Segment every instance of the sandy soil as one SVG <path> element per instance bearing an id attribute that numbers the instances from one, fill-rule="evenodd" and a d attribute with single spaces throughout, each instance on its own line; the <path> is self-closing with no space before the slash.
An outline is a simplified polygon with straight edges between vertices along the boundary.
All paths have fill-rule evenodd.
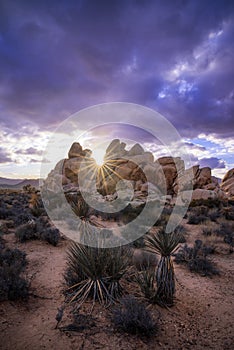
<path id="1" fill-rule="evenodd" d="M 108 311 L 97 305 L 92 313 L 95 318 L 95 326 L 80 332 L 64 332 L 55 328 L 56 324 L 55 317 L 57 313 L 57 308 L 61 306 L 63 299 L 62 290 L 63 274 L 66 264 L 66 249 L 69 243 L 66 239 L 56 247 L 51 246 L 44 242 L 34 241 L 22 244 L 16 243 L 13 233 L 5 236 L 9 247 L 17 247 L 26 252 L 29 263 L 27 270 L 28 277 L 31 278 L 31 295 L 28 303 L 12 302 L 7 301 L 0 303 L 0 330 L 1 334 L 0 349 L 4 350 L 43 349 L 59 350 L 74 349 L 137 349 L 195 349 L 200 350 L 204 349 L 225 350 L 233 349 L 234 337 L 233 330 L 234 312 L 233 273 L 234 267 L 233 254 L 216 254 L 213 259 L 217 264 L 221 274 L 212 278 L 204 277 L 189 272 L 183 266 L 175 265 L 175 269 L 177 281 L 177 295 L 176 305 L 170 309 L 163 309 L 156 305 L 149 306 L 153 316 L 158 317 L 159 329 L 158 333 L 151 339 L 140 339 L 139 337 L 116 332 L 109 323 Z M 192 236 L 199 235 L 200 228 L 187 225 Z M 62 327 L 68 323 L 68 319 L 64 319 L 61 324 Z"/>

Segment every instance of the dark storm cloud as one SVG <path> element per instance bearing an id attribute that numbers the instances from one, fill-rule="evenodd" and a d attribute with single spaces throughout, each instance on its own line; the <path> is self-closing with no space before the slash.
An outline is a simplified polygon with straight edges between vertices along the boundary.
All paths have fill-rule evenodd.
<path id="1" fill-rule="evenodd" d="M 184 135 L 195 136 L 201 132 L 212 132 L 224 136 L 231 133 L 234 128 L 233 112 L 234 108 L 233 65 L 234 46 L 233 41 L 233 6 L 231 1 L 116 1 L 16 1 L 1 1 L 0 16 L 0 100 L 2 107 L 0 117 L 0 121 L 11 129 L 22 126 L 26 121 L 35 123 L 44 128 L 55 124 L 76 111 L 93 104 L 111 101 L 126 101 L 151 106 L 166 116 Z M 185 62 L 188 68 L 180 72 L 177 78 L 169 79 L 168 74 L 172 69 Z M 217 33 L 223 31 L 220 35 L 207 42 L 210 33 Z M 200 56 L 195 58 L 197 49 Z"/>

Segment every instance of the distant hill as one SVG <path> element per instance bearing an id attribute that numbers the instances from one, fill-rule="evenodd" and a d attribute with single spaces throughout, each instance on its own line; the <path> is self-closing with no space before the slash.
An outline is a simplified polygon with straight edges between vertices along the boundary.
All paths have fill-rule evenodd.
<path id="1" fill-rule="evenodd" d="M 16 179 L 0 178 L 0 188 L 18 189 L 24 188 L 22 187 L 29 184 L 32 186 L 38 188 L 39 186 L 39 179 Z"/>
<path id="2" fill-rule="evenodd" d="M 0 177 L 0 185 L 15 185 L 23 181 L 23 179 L 12 179 Z"/>

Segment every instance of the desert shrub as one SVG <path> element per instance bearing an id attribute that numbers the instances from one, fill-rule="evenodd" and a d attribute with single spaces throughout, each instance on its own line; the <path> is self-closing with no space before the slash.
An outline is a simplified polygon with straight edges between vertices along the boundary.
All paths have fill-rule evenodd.
<path id="1" fill-rule="evenodd" d="M 215 199 L 209 198 L 211 199 L 206 199 L 192 200 L 189 205 L 189 206 L 193 208 L 195 207 L 199 207 L 204 206 L 210 208 L 218 208 L 222 206 L 222 201 L 219 199 Z"/>
<path id="2" fill-rule="evenodd" d="M 234 225 L 227 223 L 221 223 L 220 227 L 219 228 L 215 230 L 215 234 L 218 236 L 219 236 L 223 237 L 228 236 L 232 234 L 234 230 Z"/>
<path id="3" fill-rule="evenodd" d="M 11 209 L 7 209 L 6 207 L 2 207 L 2 209 L 0 206 L 0 219 L 4 220 L 12 217 L 13 213 Z"/>
<path id="4" fill-rule="evenodd" d="M 220 211 L 216 209 L 211 209 L 208 213 L 207 215 L 208 217 L 212 222 L 216 222 L 219 217 L 220 217 Z"/>
<path id="5" fill-rule="evenodd" d="M 50 244 L 54 245 L 55 247 L 58 243 L 60 238 L 60 233 L 58 229 L 50 225 L 48 221 L 47 217 L 40 217 L 39 219 L 33 220 L 30 221 L 25 224 L 21 225 L 16 228 L 15 235 L 16 237 L 21 243 L 30 240 L 38 240 L 40 239 L 46 241 Z"/>
<path id="6" fill-rule="evenodd" d="M 232 235 L 234 234 L 230 235 L 224 237 L 224 242 L 229 245 L 230 245 L 231 249 L 232 248 L 234 247 L 234 235 Z M 232 252 L 232 249 L 231 250 Z"/>
<path id="7" fill-rule="evenodd" d="M 7 300 L 26 299 L 28 296 L 28 289 L 29 285 L 27 281 L 21 276 L 24 270 L 27 263 L 26 258 L 26 254 L 23 252 L 17 249 L 12 250 L 8 248 L 6 250 L 3 246 L 2 250 L 0 247 L 0 300 Z"/>
<path id="8" fill-rule="evenodd" d="M 66 302 L 77 302 L 80 306 L 87 298 L 92 297 L 93 302 L 97 300 L 102 304 L 109 304 L 122 295 L 123 289 L 120 283 L 121 278 L 126 272 L 129 262 L 126 249 L 122 247 L 112 248 L 106 248 L 86 246 L 76 242 L 72 242 L 69 248 L 67 260 L 68 266 L 64 277 L 68 288 L 65 290 Z"/>
<path id="9" fill-rule="evenodd" d="M 230 247 L 230 252 L 234 251 L 233 250 L 234 244 L 234 225 L 232 224 L 226 223 L 222 223 L 219 228 L 215 230 L 215 234 L 218 236 L 219 236 L 223 237 L 224 243 L 228 244 Z"/>
<path id="10" fill-rule="evenodd" d="M 188 224 L 197 225 L 202 223 L 208 218 L 204 215 L 199 215 L 191 213 L 190 215 L 189 213 L 188 220 Z"/>
<path id="11" fill-rule="evenodd" d="M 24 224 L 25 224 L 29 221 L 33 219 L 33 217 L 29 212 L 25 211 L 19 213 L 18 214 L 16 210 L 14 217 L 13 218 L 14 224 L 16 227 L 21 225 Z"/>
<path id="12" fill-rule="evenodd" d="M 203 276 L 209 276 L 219 274 L 218 270 L 214 267 L 213 263 L 205 257 L 196 257 L 196 258 L 189 261 L 188 263 L 188 267 L 190 271 L 199 273 L 200 274 Z"/>
<path id="13" fill-rule="evenodd" d="M 16 238 L 22 243 L 28 241 L 28 240 L 39 239 L 39 235 L 37 231 L 36 223 L 34 221 L 30 221 L 17 227 L 15 233 Z"/>
<path id="14" fill-rule="evenodd" d="M 29 206 L 32 214 L 36 217 L 40 217 L 41 215 L 45 215 L 46 211 L 45 211 L 41 196 L 40 196 L 39 192 L 36 192 L 31 194 L 31 197 L 29 201 Z"/>
<path id="15" fill-rule="evenodd" d="M 204 227 L 202 230 L 202 234 L 207 237 L 207 236 L 211 236 L 213 232 L 213 229 L 209 227 Z"/>
<path id="16" fill-rule="evenodd" d="M 224 216 L 226 220 L 233 220 L 234 222 L 234 208 L 233 206 L 229 206 L 227 207 L 222 209 L 222 213 Z"/>
<path id="17" fill-rule="evenodd" d="M 157 331 L 157 326 L 150 313 L 146 308 L 144 304 L 138 302 L 134 297 L 129 295 L 121 299 L 119 305 L 113 309 L 112 314 L 112 321 L 114 325 L 117 329 L 128 333 L 149 336 L 153 334 Z"/>
<path id="18" fill-rule="evenodd" d="M 188 247 L 186 243 L 178 252 L 174 254 L 175 258 L 175 262 L 178 264 L 185 264 L 188 268 L 191 271 L 196 272 L 202 275 L 203 276 L 209 276 L 214 275 L 219 273 L 212 262 L 207 258 L 208 255 L 214 253 L 214 248 L 205 246 L 201 240 L 196 240 L 193 247 Z"/>
<path id="19" fill-rule="evenodd" d="M 35 187 L 30 184 L 25 185 L 23 187 L 23 191 L 30 194 L 32 193 L 36 193 L 37 191 Z"/>
<path id="20" fill-rule="evenodd" d="M 41 239 L 47 241 L 48 243 L 54 245 L 52 246 L 57 246 L 58 243 L 60 238 L 60 233 L 58 229 L 53 227 L 49 227 L 51 228 L 47 228 L 43 231 L 42 232 L 40 236 Z"/>

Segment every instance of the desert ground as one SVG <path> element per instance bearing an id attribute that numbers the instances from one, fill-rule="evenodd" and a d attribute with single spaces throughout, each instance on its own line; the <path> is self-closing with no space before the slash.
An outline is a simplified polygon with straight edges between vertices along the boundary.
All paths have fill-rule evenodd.
<path id="1" fill-rule="evenodd" d="M 205 276 L 189 271 L 184 264 L 174 264 L 176 280 L 176 297 L 174 306 L 166 308 L 148 302 L 142 294 L 139 287 L 129 273 L 120 281 L 126 294 L 131 294 L 146 305 L 156 323 L 156 332 L 151 336 L 147 336 L 120 331 L 111 323 L 110 316 L 112 307 L 106 308 L 96 303 L 90 317 L 89 313 L 92 305 L 89 300 L 81 307 L 80 312 L 86 320 L 74 332 L 68 327 L 71 322 L 71 311 L 68 307 L 65 311 L 65 315 L 56 329 L 57 322 L 55 318 L 59 307 L 63 304 L 64 274 L 66 267 L 66 256 L 70 241 L 64 235 L 60 238 L 58 244 L 54 246 L 43 240 L 30 240 L 20 243 L 15 234 L 15 227 L 9 223 L 9 218 L 1 220 L 1 228 L 6 227 L 2 235 L 5 246 L 12 249 L 17 248 L 25 252 L 28 263 L 25 273 L 26 278 L 30 283 L 28 300 L 4 300 L 0 302 L 0 326 L 1 336 L 0 349 L 4 350 L 39 349 L 166 349 L 227 349 L 232 349 L 234 340 L 233 334 L 234 308 L 233 276 L 234 262 L 230 246 L 224 243 L 221 237 L 215 236 L 204 236 L 203 229 L 212 225 L 218 227 L 225 221 L 222 217 L 217 219 L 215 223 L 211 223 L 207 220 L 199 224 L 188 224 L 188 216 L 180 223 L 184 227 L 186 244 L 191 247 L 196 239 L 201 239 L 206 244 L 215 248 L 210 258 L 219 271 L 219 275 Z M 138 251 L 143 248 L 133 248 Z M 234 222 L 229 220 L 229 224 Z"/>

